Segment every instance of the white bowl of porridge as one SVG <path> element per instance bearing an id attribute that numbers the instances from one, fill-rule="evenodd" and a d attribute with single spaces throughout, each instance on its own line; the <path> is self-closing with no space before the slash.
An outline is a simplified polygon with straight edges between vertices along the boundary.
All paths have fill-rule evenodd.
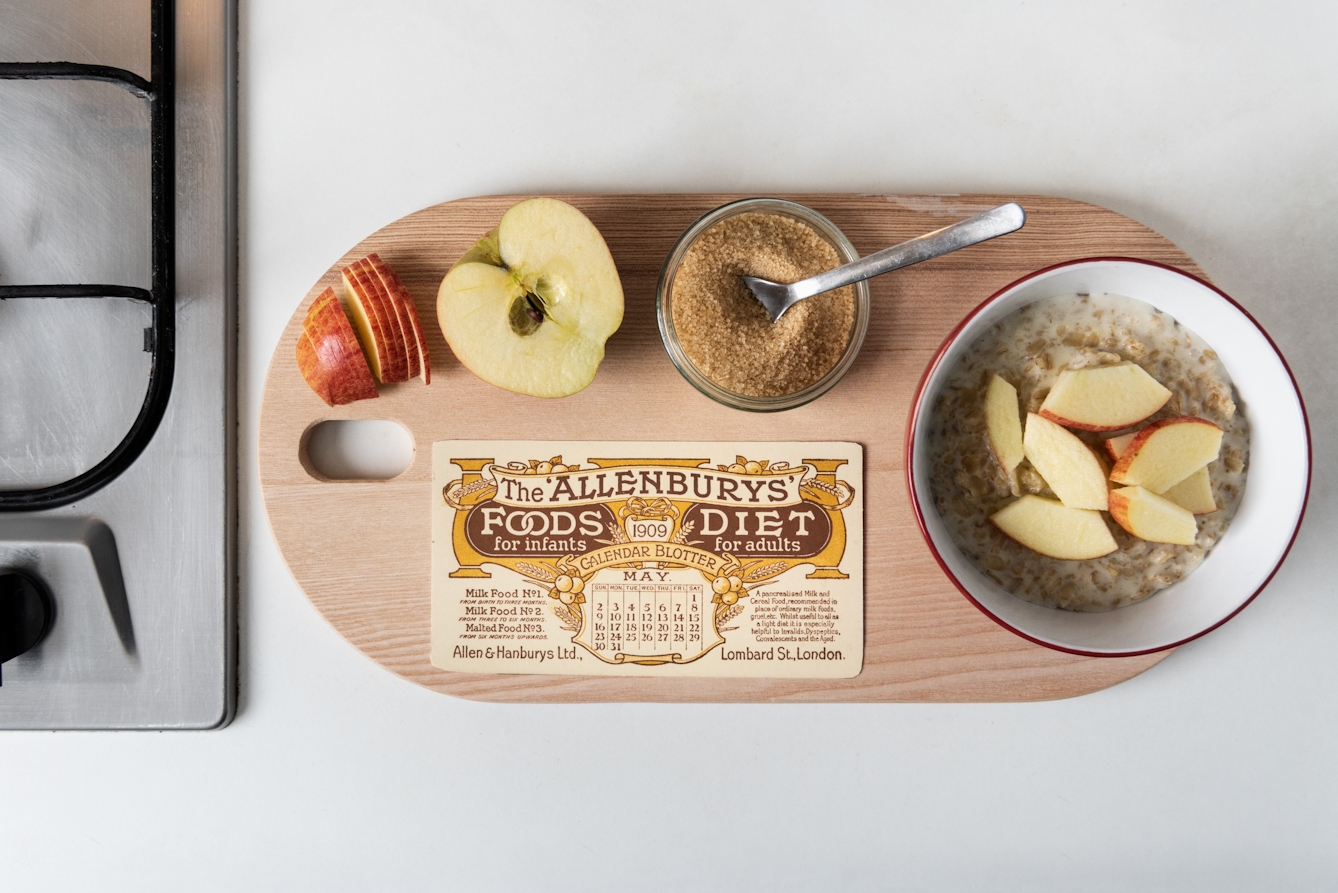
<path id="1" fill-rule="evenodd" d="M 1027 276 L 982 303 L 950 334 L 927 369 L 912 406 L 907 445 L 908 482 L 916 518 L 932 552 L 958 590 L 992 619 L 1026 639 L 1060 650 L 1087 655 L 1126 656 L 1164 650 L 1198 637 L 1233 617 L 1265 587 L 1287 554 L 1303 515 L 1309 486 L 1311 451 L 1304 407 L 1289 368 L 1263 329 L 1226 294 L 1196 278 L 1160 264 L 1128 259 L 1094 259 L 1065 263 Z M 1002 533 L 989 516 L 1000 507 L 1047 485 L 1024 463 L 1010 480 L 993 459 L 978 413 L 990 375 L 999 374 L 1018 388 L 1022 414 L 1036 410 L 1060 372 L 1068 368 L 1136 363 L 1174 393 L 1166 407 L 1147 421 L 1188 416 L 1210 420 L 1224 430 L 1220 455 L 1209 467 L 1217 511 L 1198 515 L 1194 545 L 1175 546 L 1139 540 L 1105 517 L 1119 548 L 1094 560 L 1062 560 L 1035 553 Z M 1094 452 L 1109 433 L 1079 432 Z"/>

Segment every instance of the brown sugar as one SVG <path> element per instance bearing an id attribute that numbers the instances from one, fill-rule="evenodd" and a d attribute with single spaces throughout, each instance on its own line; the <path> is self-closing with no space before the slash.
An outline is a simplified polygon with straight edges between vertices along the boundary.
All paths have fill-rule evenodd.
<path id="1" fill-rule="evenodd" d="M 769 213 L 743 213 L 724 219 L 704 231 L 686 251 L 673 279 L 671 299 L 673 325 L 681 347 L 701 373 L 725 389 L 748 396 L 769 397 L 795 393 L 819 380 L 840 360 L 851 338 L 857 309 L 854 288 L 849 286 L 803 300 L 791 307 L 777 323 L 771 323 L 764 309 L 740 281 L 741 274 L 787 284 L 839 266 L 843 262 L 835 247 L 807 224 L 787 216 Z"/>

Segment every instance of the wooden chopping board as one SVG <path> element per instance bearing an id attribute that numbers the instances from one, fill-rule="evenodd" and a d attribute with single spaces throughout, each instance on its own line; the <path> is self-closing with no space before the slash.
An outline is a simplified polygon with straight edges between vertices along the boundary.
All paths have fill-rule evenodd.
<path id="1" fill-rule="evenodd" d="M 1108 209 L 1061 198 L 996 195 L 783 195 L 820 211 L 846 233 L 862 256 L 1008 201 L 1019 201 L 1028 213 L 1026 226 L 1010 236 L 871 280 L 874 315 L 859 359 L 841 383 L 825 396 L 799 409 L 773 414 L 746 413 L 721 406 L 695 391 L 674 369 L 661 343 L 655 318 L 655 289 L 661 265 L 678 236 L 704 212 L 742 195 L 706 194 L 556 195 L 584 211 L 603 233 L 622 276 L 627 310 L 592 386 L 560 401 L 529 398 L 495 388 L 474 377 L 454 359 L 436 323 L 436 289 L 452 263 L 523 196 L 479 197 L 436 205 L 396 221 L 355 246 L 310 288 L 279 340 L 266 378 L 259 436 L 261 485 L 270 523 L 284 558 L 307 595 L 334 628 L 374 661 L 409 680 L 447 694 L 484 700 L 550 702 L 625 701 L 1020 701 L 1069 697 L 1102 689 L 1138 674 L 1170 653 L 1124 658 L 1082 658 L 1031 644 L 995 624 L 963 598 L 938 567 L 914 523 L 905 480 L 904 446 L 909 407 L 925 366 L 946 335 L 976 305 L 1021 276 L 1058 262 L 1098 255 L 1156 260 L 1201 277 L 1204 273 L 1179 248 L 1149 229 Z M 843 680 L 685 679 L 460 674 L 440 670 L 429 663 L 431 444 L 463 439 L 681 441 L 850 440 L 865 449 L 865 664 L 858 677 Z M 293 359 L 304 315 L 318 293 L 338 283 L 342 266 L 375 250 L 405 280 L 424 322 L 432 361 L 432 381 L 381 386 L 381 398 L 329 409 L 306 385 Z M 413 464 L 393 481 L 324 480 L 305 457 L 305 440 L 315 425 L 329 419 L 390 419 L 405 425 L 416 442 Z"/>

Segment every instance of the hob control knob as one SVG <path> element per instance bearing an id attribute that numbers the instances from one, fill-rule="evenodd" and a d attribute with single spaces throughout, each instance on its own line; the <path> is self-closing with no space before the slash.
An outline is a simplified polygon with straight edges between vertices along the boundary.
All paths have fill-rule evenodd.
<path id="1" fill-rule="evenodd" d="M 12 570 L 0 573 L 0 663 L 6 662 L 34 647 L 49 632 L 54 616 L 54 607 L 50 595 L 41 580 L 27 572 Z"/>

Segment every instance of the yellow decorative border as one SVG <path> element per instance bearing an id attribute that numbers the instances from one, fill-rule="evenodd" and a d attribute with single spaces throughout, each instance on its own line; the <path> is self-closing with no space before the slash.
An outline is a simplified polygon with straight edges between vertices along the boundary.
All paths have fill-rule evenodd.
<path id="1" fill-rule="evenodd" d="M 462 469 L 462 476 L 442 487 L 442 502 L 455 511 L 452 527 L 452 546 L 459 567 L 448 575 L 453 578 L 490 578 L 486 565 L 505 567 L 525 577 L 555 600 L 551 607 L 563 629 L 572 634 L 571 640 L 605 663 L 651 665 L 694 662 L 725 641 L 723 625 L 740 614 L 750 591 L 799 565 L 813 566 L 807 579 L 848 579 L 839 567 L 846 548 L 846 526 L 842 511 L 853 503 L 856 489 L 836 476 L 845 459 L 804 459 L 801 467 L 737 456 L 734 464 L 715 466 L 719 472 L 752 476 L 813 471 L 797 488 L 803 502 L 821 509 L 828 515 L 832 533 L 819 555 L 801 558 L 768 557 L 746 562 L 729 553 L 715 553 L 699 548 L 691 541 L 692 523 L 682 521 L 686 510 L 701 500 L 635 496 L 602 501 L 618 520 L 608 525 L 609 538 L 582 555 L 568 554 L 553 562 L 526 557 L 488 556 L 475 551 L 466 534 L 468 510 L 497 496 L 497 483 L 485 476 L 486 470 L 497 465 L 492 458 L 454 458 L 450 461 Z M 711 644 L 693 656 L 671 651 L 658 655 L 602 654 L 582 639 L 588 631 L 584 592 L 600 571 L 615 568 L 642 568 L 648 566 L 696 570 L 710 586 L 713 608 L 709 614 Z M 549 475 L 581 470 L 584 466 L 564 463 L 560 455 L 544 460 L 532 459 L 500 466 L 508 475 Z M 589 459 L 589 466 L 600 469 L 631 468 L 649 466 L 708 467 L 708 459 Z M 630 521 L 671 521 L 673 534 L 665 541 L 631 540 L 625 527 Z"/>

